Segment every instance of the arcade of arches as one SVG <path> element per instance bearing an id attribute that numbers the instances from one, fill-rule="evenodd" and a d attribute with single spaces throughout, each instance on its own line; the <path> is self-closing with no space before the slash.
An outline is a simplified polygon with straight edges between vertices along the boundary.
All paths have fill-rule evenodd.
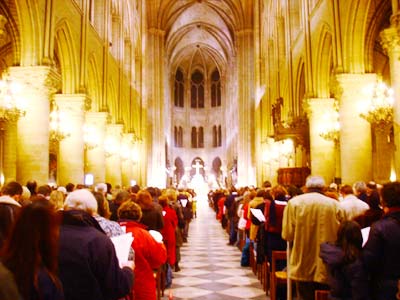
<path id="1" fill-rule="evenodd" d="M 127 186 L 134 181 L 143 186 L 189 186 L 195 180 L 213 188 L 233 185 L 260 185 L 264 181 L 293 181 L 310 173 L 322 175 L 327 181 L 338 180 L 349 183 L 359 180 L 384 182 L 400 173 L 400 26 L 399 0 L 135 0 L 0 0 L 0 73 L 3 80 L 0 89 L 0 169 L 2 182 L 14 180 L 24 183 L 32 179 L 64 185 L 68 182 L 82 183 L 85 179 Z"/>

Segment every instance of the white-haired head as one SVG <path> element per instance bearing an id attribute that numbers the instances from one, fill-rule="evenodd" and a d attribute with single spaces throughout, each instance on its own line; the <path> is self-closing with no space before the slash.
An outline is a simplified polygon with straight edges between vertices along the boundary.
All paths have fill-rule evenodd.
<path id="1" fill-rule="evenodd" d="M 325 187 L 325 183 L 324 179 L 320 176 L 308 176 L 306 182 L 306 188 L 311 189 L 322 189 Z"/>

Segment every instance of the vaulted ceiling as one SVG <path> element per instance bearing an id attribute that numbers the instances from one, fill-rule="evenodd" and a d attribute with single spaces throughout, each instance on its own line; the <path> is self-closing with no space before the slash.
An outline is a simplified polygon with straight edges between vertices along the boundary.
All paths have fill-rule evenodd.
<path id="1" fill-rule="evenodd" d="M 156 28 L 165 31 L 165 51 L 168 62 L 169 68 L 173 73 L 179 65 L 186 73 L 196 68 L 202 69 L 206 73 L 210 73 L 216 66 L 223 75 L 229 65 L 231 58 L 235 56 L 235 32 L 246 27 L 245 21 L 252 20 L 251 12 L 252 0 L 155 0 L 149 2 L 147 8 L 148 24 L 149 28 Z"/>

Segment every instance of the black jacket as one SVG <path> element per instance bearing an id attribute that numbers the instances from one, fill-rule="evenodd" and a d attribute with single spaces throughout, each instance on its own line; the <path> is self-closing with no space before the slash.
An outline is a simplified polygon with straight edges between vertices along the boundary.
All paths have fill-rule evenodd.
<path id="1" fill-rule="evenodd" d="M 73 210 L 62 212 L 63 219 L 60 231 L 59 275 L 63 287 L 66 300 L 112 300 L 121 298 L 130 293 L 133 283 L 133 273 L 131 269 L 127 268 L 121 269 L 111 240 L 107 237 L 101 229 L 96 220 L 84 211 Z"/>
<path id="2" fill-rule="evenodd" d="M 352 263 L 348 264 L 343 264 L 344 251 L 339 247 L 330 243 L 322 243 L 320 247 L 320 255 L 328 270 L 330 293 L 329 299 L 339 299 L 343 300 L 347 299 L 351 300 L 370 300 L 368 288 L 368 278 L 360 258 L 356 260 Z"/>

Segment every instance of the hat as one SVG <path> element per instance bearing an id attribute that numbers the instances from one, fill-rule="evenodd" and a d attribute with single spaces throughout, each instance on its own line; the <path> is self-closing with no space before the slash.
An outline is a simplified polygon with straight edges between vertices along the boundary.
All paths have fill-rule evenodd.
<path id="1" fill-rule="evenodd" d="M 65 201 L 65 208 L 73 209 L 77 209 L 86 211 L 97 212 L 97 202 L 94 196 L 89 190 L 83 189 L 79 189 L 69 193 Z"/>
<path id="2" fill-rule="evenodd" d="M 57 189 L 57 191 L 59 191 L 63 193 L 65 195 L 67 195 L 67 191 L 65 187 L 61 186 L 60 185 Z"/>

